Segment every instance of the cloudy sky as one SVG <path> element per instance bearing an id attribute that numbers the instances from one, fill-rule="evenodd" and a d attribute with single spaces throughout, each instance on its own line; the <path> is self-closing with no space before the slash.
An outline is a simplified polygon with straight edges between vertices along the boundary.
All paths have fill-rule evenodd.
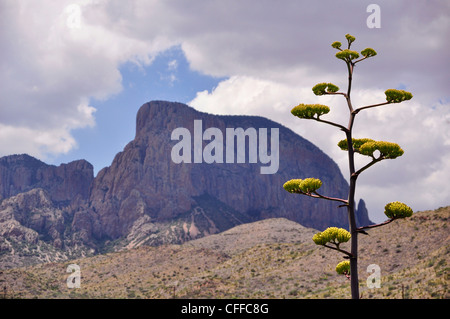
<path id="1" fill-rule="evenodd" d="M 18 153 L 27 153 L 54 165 L 82 158 L 92 162 L 96 172 L 111 163 L 113 158 L 134 136 L 136 111 L 144 102 L 157 99 L 184 102 L 202 111 L 220 114 L 247 114 L 264 116 L 281 123 L 313 142 L 336 161 L 347 177 L 346 153 L 337 149 L 336 142 L 344 138 L 342 132 L 324 124 L 295 118 L 289 112 L 298 103 L 319 103 L 329 105 L 332 110 L 326 119 L 347 123 L 348 112 L 342 96 L 316 97 L 310 89 L 319 82 L 332 82 L 345 90 L 347 79 L 345 64 L 333 56 L 337 51 L 329 45 L 335 41 L 345 42 L 345 34 L 350 33 L 357 38 L 352 48 L 359 51 L 367 47 L 373 47 L 379 54 L 357 65 L 354 73 L 353 103 L 357 106 L 383 102 L 385 89 L 394 88 L 411 91 L 415 97 L 410 101 L 362 111 L 355 120 L 354 136 L 399 143 L 406 153 L 401 158 L 381 162 L 365 172 L 358 181 L 357 198 L 365 198 L 372 220 L 384 221 L 383 208 L 387 202 L 398 200 L 407 203 L 415 210 L 433 209 L 450 204 L 450 58 L 450 1 L 392 1 L 206 0 L 180 1 L 164 0 L 78 0 L 0 0 L 0 156 Z M 369 28 L 366 20 L 375 21 L 368 7 L 372 2 L 380 6 L 379 28 Z M 358 157 L 358 165 L 364 165 L 366 159 Z"/>

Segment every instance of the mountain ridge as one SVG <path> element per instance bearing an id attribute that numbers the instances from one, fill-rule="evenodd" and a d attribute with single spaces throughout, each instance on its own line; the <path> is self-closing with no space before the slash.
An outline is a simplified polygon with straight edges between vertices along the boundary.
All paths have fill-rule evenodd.
<path id="1" fill-rule="evenodd" d="M 51 194 L 53 201 L 67 204 L 78 199 L 83 200 L 87 199 L 91 182 L 94 178 L 93 171 L 93 166 L 85 160 L 75 160 L 68 163 L 57 166 L 47 164 L 27 154 L 16 154 L 0 158 L 0 175 L 1 179 L 0 186 L 0 200 L 28 191 L 34 188 L 41 188 L 46 190 Z"/>
<path id="2" fill-rule="evenodd" d="M 122 249 L 144 245 L 179 244 L 186 241 L 224 231 L 239 224 L 270 218 L 286 218 L 306 226 L 321 229 L 331 226 L 345 227 L 348 223 L 345 210 L 337 207 L 335 203 L 292 195 L 284 191 L 282 184 L 292 178 L 318 177 L 323 181 L 322 192 L 330 196 L 347 198 L 348 185 L 335 162 L 316 146 L 282 125 L 263 117 L 207 114 L 181 103 L 162 101 L 153 101 L 143 104 L 137 113 L 135 138 L 126 145 L 122 151 L 116 154 L 110 166 L 102 168 L 94 178 L 92 165 L 83 159 L 58 166 L 46 164 L 27 155 L 13 155 L 0 158 L 0 194 L 2 201 L 0 208 L 0 252 L 4 257 L 21 244 L 15 239 L 33 236 L 33 240 L 23 243 L 27 245 L 26 251 L 35 251 L 34 247 L 52 245 L 61 250 L 56 253 L 45 253 L 46 258 L 64 255 L 65 249 L 73 256 L 80 254 L 84 256 L 109 249 Z M 176 128 L 183 128 L 195 134 L 195 120 L 202 122 L 203 132 L 211 128 L 224 133 L 228 128 L 257 129 L 279 129 L 279 166 L 276 174 L 260 174 L 261 163 L 249 163 L 250 143 L 245 143 L 245 161 L 241 163 L 175 163 L 171 157 L 171 151 L 178 142 L 172 139 L 171 135 Z M 41 195 L 47 198 L 53 211 L 44 213 L 38 210 L 34 214 L 35 221 L 40 221 L 39 227 L 30 228 L 24 226 L 28 221 L 15 219 L 19 214 L 10 214 L 20 202 L 33 200 L 31 194 L 20 196 L 36 189 L 42 189 Z M 371 223 L 363 201 L 358 204 L 358 222 L 365 225 Z M 14 224 L 16 237 L 11 237 L 5 229 Z M 206 147 L 209 142 L 202 139 L 201 148 Z M 47 234 L 51 227 L 52 235 Z"/>

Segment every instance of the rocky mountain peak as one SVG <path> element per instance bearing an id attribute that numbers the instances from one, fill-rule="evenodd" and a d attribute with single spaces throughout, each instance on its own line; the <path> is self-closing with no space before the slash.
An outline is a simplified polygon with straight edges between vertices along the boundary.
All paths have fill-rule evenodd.
<path id="1" fill-rule="evenodd" d="M 155 132 L 163 130 L 173 130 L 176 126 L 180 124 L 179 119 L 182 118 L 188 121 L 193 121 L 193 119 L 198 112 L 193 108 L 181 103 L 161 101 L 153 101 L 143 104 L 138 111 L 136 118 L 136 139 L 141 137 L 151 131 Z"/>
<path id="2" fill-rule="evenodd" d="M 135 223 L 142 223 L 144 216 L 153 222 L 174 221 L 194 211 L 197 204 L 196 197 L 206 195 L 213 199 L 216 205 L 226 207 L 244 216 L 246 220 L 256 220 L 272 217 L 284 217 L 307 226 L 321 229 L 333 225 L 346 227 L 347 219 L 345 210 L 330 202 L 311 199 L 286 193 L 282 187 L 283 183 L 292 178 L 319 177 L 324 183 L 322 191 L 330 196 L 339 196 L 345 198 L 348 186 L 334 161 L 311 143 L 279 124 L 261 117 L 249 116 L 220 116 L 199 112 L 185 104 L 162 101 L 153 101 L 143 105 L 138 111 L 136 121 L 136 137 L 115 158 L 110 166 L 99 172 L 93 183 L 90 199 L 91 208 L 95 213 L 89 215 L 98 217 L 103 228 L 103 235 L 112 238 L 126 236 Z M 279 133 L 279 167 L 276 173 L 264 175 L 260 173 L 261 162 L 249 163 L 249 142 L 245 146 L 245 161 L 228 163 L 226 159 L 226 145 L 223 146 L 223 161 L 208 163 L 200 156 L 200 161 L 195 160 L 195 142 L 203 152 L 212 139 L 208 140 L 204 138 L 205 130 L 212 129 L 216 132 L 222 132 L 225 144 L 226 129 L 246 129 L 252 128 L 256 131 L 277 129 Z M 190 162 L 175 162 L 171 156 L 174 147 L 178 142 L 172 139 L 172 133 L 177 127 L 189 132 L 192 156 Z M 201 124 L 201 132 L 196 124 Z M 238 146 L 234 145 L 234 152 Z"/>
<path id="3" fill-rule="evenodd" d="M 116 248 L 127 248 L 142 245 L 160 245 L 166 243 L 179 243 L 221 232 L 241 224 L 271 218 L 285 218 L 310 228 L 323 229 L 330 226 L 347 227 L 348 221 L 346 211 L 333 202 L 293 195 L 283 190 L 283 185 L 288 179 L 314 177 L 322 179 L 321 192 L 329 196 L 347 198 L 348 185 L 336 163 L 314 145 L 285 127 L 266 118 L 253 116 L 221 116 L 200 112 L 184 104 L 164 101 L 153 101 L 142 105 L 136 116 L 136 135 L 113 160 L 110 166 L 103 168 L 94 179 L 92 165 L 83 159 L 59 166 L 49 165 L 25 154 L 7 156 L 0 159 L 0 250 L 14 251 L 11 237 L 33 244 L 41 241 L 69 249 L 84 247 L 98 250 L 112 240 Z M 357 215 L 358 223 L 370 222 L 364 203 L 359 202 Z"/>
<path id="4" fill-rule="evenodd" d="M 13 155 L 0 158 L 0 199 L 10 197 L 35 188 L 41 188 L 49 192 L 52 199 L 56 202 L 67 204 L 76 199 L 86 199 L 89 197 L 90 185 L 93 179 L 93 166 L 85 160 L 79 160 L 57 166 L 47 164 L 37 159 L 26 154 Z"/>

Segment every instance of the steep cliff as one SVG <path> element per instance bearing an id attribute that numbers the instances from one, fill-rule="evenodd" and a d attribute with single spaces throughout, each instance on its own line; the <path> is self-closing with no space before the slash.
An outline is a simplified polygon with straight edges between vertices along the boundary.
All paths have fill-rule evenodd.
<path id="1" fill-rule="evenodd" d="M 65 204 L 78 200 L 86 200 L 89 196 L 90 185 L 93 180 L 93 166 L 85 160 L 79 160 L 57 166 L 47 164 L 37 159 L 26 154 L 13 155 L 0 158 L 0 200 L 6 198 L 28 191 L 35 188 L 42 188 L 48 192 L 52 200 L 58 203 Z"/>
<path id="2" fill-rule="evenodd" d="M 363 226 L 365 226 L 373 224 L 373 223 L 369 218 L 367 209 L 365 203 L 362 199 L 359 200 L 357 208 L 355 212 L 356 218 L 356 223 L 358 227 Z"/>
<path id="3" fill-rule="evenodd" d="M 272 217 L 284 217 L 310 227 L 321 229 L 331 225 L 345 227 L 348 223 L 345 209 L 337 207 L 336 203 L 323 200 L 316 200 L 287 193 L 282 186 L 284 182 L 292 178 L 318 177 L 324 182 L 320 192 L 330 196 L 346 198 L 348 186 L 337 166 L 329 157 L 311 143 L 279 124 L 261 117 L 247 116 L 219 116 L 199 112 L 184 104 L 159 101 L 153 101 L 143 105 L 138 112 L 136 122 L 136 137 L 114 159 L 110 167 L 105 168 L 99 172 L 93 183 L 90 199 L 90 218 L 97 218 L 101 226 L 95 235 L 101 237 L 116 238 L 127 235 L 135 223 L 142 223 L 143 217 L 149 222 L 162 222 L 176 219 L 195 210 L 198 204 L 194 198 L 199 196 L 206 195 L 215 200 L 218 204 L 227 206 L 248 220 L 257 220 Z M 261 174 L 261 167 L 268 166 L 259 159 L 254 163 L 249 163 L 249 140 L 247 137 L 244 163 L 227 163 L 226 128 L 233 129 L 241 128 L 245 130 L 252 128 L 259 133 L 266 128 L 268 134 L 266 140 L 269 154 L 271 141 L 270 136 L 271 129 L 279 128 L 279 167 L 275 174 Z M 222 163 L 209 163 L 201 156 L 196 156 L 196 141 L 201 143 L 200 152 L 205 152 L 208 146 L 217 136 L 208 140 L 204 135 L 210 127 L 223 133 Z M 172 153 L 174 147 L 180 142 L 181 138 L 172 140 L 172 132 L 178 128 L 184 128 L 190 133 L 191 145 L 190 163 L 174 161 Z M 258 135 L 258 155 L 262 135 Z M 238 142 L 236 138 L 234 148 L 236 152 Z M 193 124 L 201 124 L 201 130 Z"/>

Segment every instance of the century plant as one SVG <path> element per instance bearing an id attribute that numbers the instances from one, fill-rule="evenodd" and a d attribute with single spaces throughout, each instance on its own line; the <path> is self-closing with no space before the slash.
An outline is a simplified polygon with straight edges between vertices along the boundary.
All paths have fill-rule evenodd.
<path id="1" fill-rule="evenodd" d="M 348 84 L 346 92 L 340 92 L 339 87 L 331 83 L 319 83 L 312 88 L 313 93 L 318 96 L 327 95 L 342 95 L 346 100 L 349 112 L 349 120 L 347 126 L 323 119 L 322 116 L 330 112 L 330 107 L 320 104 L 300 104 L 294 107 L 291 112 L 294 116 L 304 119 L 310 119 L 337 127 L 345 133 L 345 139 L 338 142 L 338 147 L 348 153 L 349 175 L 349 190 L 347 199 L 330 197 L 318 193 L 318 189 L 322 186 L 322 182 L 317 178 L 293 179 L 284 184 L 284 189 L 289 192 L 317 198 L 340 202 L 339 207 L 347 207 L 349 231 L 343 228 L 331 227 L 314 235 L 312 239 L 315 243 L 344 254 L 345 259 L 336 266 L 337 273 L 345 275 L 351 281 L 351 294 L 353 299 L 359 299 L 358 268 L 358 233 L 368 234 L 364 230 L 388 224 L 397 219 L 411 216 L 413 211 L 410 207 L 403 203 L 399 202 L 388 203 L 385 207 L 385 213 L 388 218 L 384 223 L 357 227 L 355 215 L 355 194 L 357 178 L 361 173 L 376 163 L 386 159 L 394 159 L 405 153 L 398 144 L 389 142 L 377 141 L 367 138 L 353 138 L 352 130 L 356 115 L 363 110 L 389 104 L 398 103 L 412 99 L 412 94 L 403 90 L 389 89 L 385 91 L 386 102 L 354 108 L 351 100 L 352 78 L 355 65 L 360 62 L 377 55 L 376 51 L 371 48 L 366 48 L 359 53 L 350 49 L 351 45 L 355 40 L 354 36 L 346 34 L 347 48 L 342 50 L 342 43 L 337 41 L 332 43 L 332 47 L 338 50 L 336 57 L 345 62 L 348 72 Z M 355 153 L 370 157 L 370 162 L 356 170 L 354 158 Z M 343 249 L 340 244 L 351 241 L 350 251 Z"/>

